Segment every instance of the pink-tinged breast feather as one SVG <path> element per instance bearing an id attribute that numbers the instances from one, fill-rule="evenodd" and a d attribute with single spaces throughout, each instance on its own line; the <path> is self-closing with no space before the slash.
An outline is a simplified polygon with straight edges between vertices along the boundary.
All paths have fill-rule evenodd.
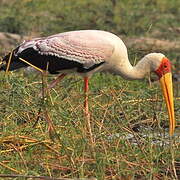
<path id="1" fill-rule="evenodd" d="M 108 32 L 98 31 L 90 31 L 86 30 L 88 31 L 76 31 L 57 34 L 52 36 L 34 41 L 34 44 L 33 48 L 43 55 L 51 55 L 56 56 L 70 60 L 78 62 L 84 65 L 84 67 L 89 67 L 95 64 L 98 64 L 104 61 L 109 58 L 112 54 L 114 49 L 113 45 L 106 38 L 107 34 L 103 34 Z"/>

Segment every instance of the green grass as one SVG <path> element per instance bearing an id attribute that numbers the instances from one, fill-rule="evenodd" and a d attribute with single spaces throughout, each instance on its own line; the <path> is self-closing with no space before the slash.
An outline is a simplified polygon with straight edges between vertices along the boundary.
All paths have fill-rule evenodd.
<path id="1" fill-rule="evenodd" d="M 134 1 L 130 0 L 124 0 L 120 1 L 116 0 L 90 0 L 92 1 L 76 0 L 63 1 L 55 0 L 43 0 L 39 1 L 33 0 L 21 0 L 23 1 L 15 0 L 8 0 L 1 2 L 0 11 L 0 31 L 29 35 L 37 34 L 46 35 L 53 34 L 59 32 L 81 29 L 101 29 L 113 32 L 117 34 L 122 34 L 130 36 L 139 35 L 143 36 L 158 30 L 164 32 L 162 36 L 157 35 L 157 37 L 168 39 L 172 37 L 178 39 L 179 39 L 179 33 L 176 29 L 179 25 L 180 20 L 179 13 L 180 2 L 177 0 L 160 0 L 156 1 L 146 0 L 143 1 L 139 0 Z M 169 36 L 170 32 L 172 36 Z"/>
<path id="2" fill-rule="evenodd" d="M 66 78 L 54 89 L 50 93 L 44 100 L 37 96 L 42 87 L 41 82 L 41 77 L 24 77 L 22 72 L 9 74 L 7 77 L 1 72 L 1 84 L 0 88 L 1 96 L 0 112 L 1 126 L 1 135 L 0 142 L 1 146 L 0 167 L 0 172 L 6 174 L 12 174 L 41 175 L 57 177 L 81 177 L 94 176 L 100 179 L 116 179 L 123 176 L 128 177 L 151 179 L 170 179 L 175 178 L 174 169 L 175 164 L 180 160 L 178 135 L 172 140 L 164 137 L 168 130 L 164 131 L 164 126 L 168 125 L 168 119 L 165 106 L 162 101 L 152 102 L 145 99 L 156 98 L 161 99 L 159 86 L 155 84 L 150 88 L 147 81 L 142 81 L 128 82 L 116 76 L 101 74 L 97 74 L 90 80 L 90 89 L 89 100 L 91 115 L 92 131 L 95 144 L 92 144 L 86 128 L 86 120 L 83 113 L 83 87 L 81 78 L 72 75 Z M 143 99 L 146 101 L 140 102 L 127 102 L 132 99 L 136 100 Z M 49 119 L 53 121 L 53 125 L 56 129 L 50 128 Z M 175 101 L 175 107 L 180 106 L 179 101 Z M 38 122 L 36 123 L 38 116 L 39 109 L 41 109 Z M 176 109 L 177 120 L 179 117 L 179 113 Z M 133 136 L 130 138 L 124 138 L 129 135 Z M 134 128 L 139 129 L 137 133 Z M 179 174 L 178 166 L 176 170 Z M 153 143 L 158 140 L 158 143 Z"/>
<path id="3" fill-rule="evenodd" d="M 170 140 L 168 133 L 168 116 L 164 101 L 163 102 L 159 84 L 155 82 L 150 86 L 147 78 L 142 81 L 126 81 L 119 77 L 107 74 L 96 74 L 90 79 L 89 105 L 91 116 L 91 125 L 94 141 L 93 145 L 88 132 L 87 125 L 83 110 L 84 95 L 82 78 L 72 75 L 68 76 L 43 98 L 37 97 L 42 87 L 42 81 L 41 76 L 32 75 L 24 76 L 23 71 L 6 74 L 1 71 L 0 76 L 0 174 L 15 174 L 41 176 L 64 177 L 73 178 L 94 176 L 101 180 L 108 179 L 118 179 L 167 180 L 178 179 L 180 175 L 180 155 L 179 126 L 176 129 L 176 136 Z M 0 2 L 0 31 L 15 33 L 30 36 L 48 35 L 65 31 L 80 29 L 100 29 L 110 31 L 123 36 L 143 37 L 151 37 L 159 39 L 165 39 L 179 42 L 179 34 L 180 18 L 179 14 L 180 0 L 160 0 L 156 1 L 144 0 L 124 0 L 120 1 L 94 0 L 90 1 L 78 0 L 61 1 L 57 0 L 43 0 L 39 1 L 31 0 L 8 0 Z M 173 73 L 179 73 L 179 50 L 166 51 L 162 49 L 162 53 L 166 54 L 173 64 Z M 132 65 L 145 54 L 152 51 L 152 48 L 146 52 L 141 49 L 132 48 L 128 50 Z M 180 115 L 179 84 L 174 81 L 175 107 L 175 113 L 178 126 L 179 125 Z M 10 47 L 4 47 L 4 42 L 0 42 L 0 55 L 7 51 Z M 48 82 L 52 81 L 52 76 L 47 78 Z"/>

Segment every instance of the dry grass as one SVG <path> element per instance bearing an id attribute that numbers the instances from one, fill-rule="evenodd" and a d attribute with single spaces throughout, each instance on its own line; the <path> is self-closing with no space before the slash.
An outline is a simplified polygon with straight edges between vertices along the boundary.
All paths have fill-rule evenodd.
<path id="1" fill-rule="evenodd" d="M 99 180 L 147 180 L 171 180 L 180 178 L 180 158 L 179 123 L 180 117 L 179 82 L 174 83 L 175 101 L 175 111 L 177 122 L 176 134 L 172 139 L 168 135 L 168 118 L 165 105 L 162 99 L 158 83 L 153 83 L 150 87 L 148 80 L 129 82 L 123 80 L 119 77 L 109 75 L 97 74 L 90 80 L 90 89 L 89 100 L 91 116 L 91 123 L 93 144 L 88 132 L 83 110 L 84 95 L 81 78 L 72 75 L 66 78 L 55 88 L 45 94 L 44 98 L 37 97 L 42 87 L 42 77 L 34 75 L 25 75 L 21 72 L 11 73 L 5 76 L 2 71 L 0 74 L 0 173 L 4 173 L 4 178 L 27 179 L 59 179 L 67 178 L 73 179 L 80 178 L 84 180 L 89 177 L 95 177 Z M 16 0 L 1 0 L 0 13 L 0 30 L 22 34 L 29 38 L 35 34 L 36 37 L 44 35 L 79 29 L 101 29 L 110 31 L 121 35 L 128 46 L 129 54 L 132 64 L 144 54 L 154 51 L 160 51 L 165 54 L 171 59 L 173 66 L 173 72 L 179 75 L 179 9 L 179 1 L 173 0 L 144 1 L 140 0 L 134 1 L 113 1 L 95 0 L 90 3 L 85 1 L 73 1 L 45 0 L 41 1 L 27 0 L 22 1 Z M 2 33 L 0 37 L 1 55 L 12 49 L 22 40 L 20 36 Z M 45 88 L 52 77 L 45 78 L 43 84 Z"/>
<path id="2" fill-rule="evenodd" d="M 83 111 L 83 96 L 81 79 L 73 76 L 68 77 L 57 87 L 47 94 L 45 98 L 38 98 L 37 96 L 42 86 L 40 78 L 33 79 L 33 77 L 24 78 L 21 73 L 14 73 L 6 77 L 1 73 L 1 103 L 0 107 L 1 111 L 1 136 L 0 140 L 1 148 L 0 152 L 1 156 L 0 171 L 5 174 L 13 174 L 55 177 L 70 178 L 95 176 L 99 179 L 122 179 L 127 177 L 127 179 L 168 179 L 177 178 L 179 171 L 179 135 L 172 139 L 169 139 L 164 129 L 168 123 L 165 106 L 161 99 L 158 86 L 150 89 L 145 82 L 126 82 L 117 77 L 98 74 L 90 81 L 91 92 L 89 96 L 91 116 L 91 126 L 93 134 L 94 144 L 91 144 L 90 138 L 86 128 L 86 122 Z M 156 101 L 145 100 L 149 98 L 158 100 Z M 139 91 L 135 90 L 138 83 Z M 176 117 L 180 115 L 177 109 Z M 179 105 L 178 98 L 175 103 Z M 136 99 L 132 102 L 132 96 Z M 137 99 L 145 99 L 139 101 Z"/>

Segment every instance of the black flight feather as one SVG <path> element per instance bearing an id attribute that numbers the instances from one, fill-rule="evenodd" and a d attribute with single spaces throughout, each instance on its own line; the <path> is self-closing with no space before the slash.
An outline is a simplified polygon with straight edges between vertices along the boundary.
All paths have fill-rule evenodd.
<path id="1" fill-rule="evenodd" d="M 50 74 L 58 74 L 60 71 L 65 70 L 76 69 L 77 72 L 82 73 L 86 73 L 96 68 L 105 62 L 100 62 L 99 64 L 95 64 L 92 66 L 88 68 L 86 68 L 79 62 L 74 61 L 63 58 L 53 55 L 45 55 L 41 54 L 37 51 L 32 48 L 28 48 L 19 53 L 17 53 L 19 47 L 17 47 L 13 52 L 11 62 L 9 68 L 10 71 L 12 71 L 20 68 L 29 66 L 28 64 L 20 60 L 19 58 L 21 58 L 25 60 L 35 66 L 43 70 L 47 70 L 47 67 Z M 1 66 L 0 69 L 1 70 L 6 70 L 8 61 L 10 56 L 10 53 L 4 57 L 2 61 L 6 61 L 6 64 Z"/>

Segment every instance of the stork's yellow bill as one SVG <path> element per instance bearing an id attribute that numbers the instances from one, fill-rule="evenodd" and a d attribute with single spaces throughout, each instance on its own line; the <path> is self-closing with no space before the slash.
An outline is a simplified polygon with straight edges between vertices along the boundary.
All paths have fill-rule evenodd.
<path id="1" fill-rule="evenodd" d="M 156 71 L 160 79 L 159 79 L 162 89 L 164 97 L 167 107 L 169 118 L 170 125 L 169 128 L 169 132 L 171 136 L 174 134 L 175 127 L 175 123 L 174 106 L 173 90 L 172 77 L 171 70 L 171 66 L 170 62 L 167 58 L 163 58 L 160 66 Z"/>

